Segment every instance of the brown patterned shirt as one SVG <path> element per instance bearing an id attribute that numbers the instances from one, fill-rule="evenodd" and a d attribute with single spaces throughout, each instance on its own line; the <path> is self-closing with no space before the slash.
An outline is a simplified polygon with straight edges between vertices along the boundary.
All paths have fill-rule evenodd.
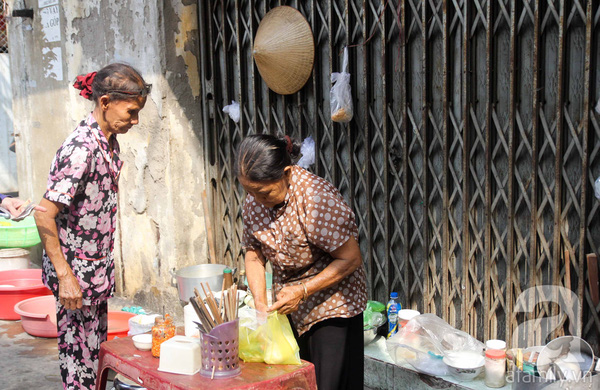
<path id="1" fill-rule="evenodd" d="M 245 249 L 260 250 L 266 259 L 271 262 L 273 269 L 273 288 L 275 296 L 284 286 L 296 285 L 309 280 L 323 270 L 334 260 L 330 253 L 340 247 L 352 237 L 358 240 L 358 232 L 355 222 L 355 215 L 336 188 L 330 183 L 298 166 L 292 166 L 289 186 L 283 206 L 277 209 L 265 207 L 248 194 L 244 203 L 243 211 L 244 227 L 242 244 Z M 298 310 L 290 315 L 300 336 L 321 320 L 338 317 L 349 318 L 359 314 L 364 310 L 367 300 L 365 271 L 362 265 L 337 284 L 309 296 L 306 302 L 300 304 Z"/>

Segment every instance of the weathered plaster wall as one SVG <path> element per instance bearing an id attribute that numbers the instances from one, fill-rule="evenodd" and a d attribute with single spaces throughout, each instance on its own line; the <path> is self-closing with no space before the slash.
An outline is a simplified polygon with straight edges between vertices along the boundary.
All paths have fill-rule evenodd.
<path id="1" fill-rule="evenodd" d="M 115 251 L 118 293 L 132 299 L 137 303 L 154 310 L 181 313 L 177 292 L 171 285 L 170 269 L 207 262 L 207 249 L 201 193 L 204 189 L 204 172 L 201 123 L 199 103 L 200 83 L 197 62 L 197 13 L 195 1 L 166 0 L 162 1 L 132 0 L 113 1 L 99 0 L 75 1 L 38 0 L 26 4 L 34 7 L 34 19 L 13 18 L 9 24 L 15 122 L 20 190 L 22 195 L 38 199 L 43 195 L 49 166 L 56 150 L 66 137 L 94 106 L 80 96 L 71 85 L 76 75 L 96 70 L 111 62 L 122 61 L 135 66 L 154 87 L 140 116 L 140 123 L 127 134 L 119 137 L 124 165 L 120 180 L 117 240 Z M 42 22 L 42 15 L 58 11 L 47 7 L 58 7 L 60 31 Z M 19 9 L 24 5 L 17 0 L 10 9 Z"/>

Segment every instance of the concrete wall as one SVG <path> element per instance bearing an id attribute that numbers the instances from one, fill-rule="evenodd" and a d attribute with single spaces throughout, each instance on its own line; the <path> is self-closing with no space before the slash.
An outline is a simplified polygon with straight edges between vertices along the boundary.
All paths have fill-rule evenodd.
<path id="1" fill-rule="evenodd" d="M 16 163 L 15 153 L 11 152 L 9 148 L 12 142 L 13 138 L 12 94 L 10 76 L 9 54 L 1 53 L 0 56 L 0 193 L 14 192 L 18 189 Z"/>
<path id="2" fill-rule="evenodd" d="M 124 165 L 120 180 L 117 240 L 115 251 L 118 293 L 151 310 L 181 313 L 177 292 L 170 284 L 170 269 L 207 262 L 207 245 L 201 194 L 205 187 L 200 104 L 200 82 L 197 64 L 197 6 L 194 0 L 128 0 L 117 1 L 96 0 L 74 1 L 39 0 L 27 2 L 27 6 L 34 8 L 34 19 L 12 18 L 9 23 L 9 39 L 14 100 L 13 105 L 15 129 L 17 135 L 17 163 L 21 196 L 39 200 L 45 191 L 47 174 L 54 154 L 65 138 L 93 108 L 93 103 L 83 99 L 71 85 L 77 75 L 96 70 L 109 63 L 117 61 L 129 63 L 138 69 L 153 88 L 145 107 L 140 114 L 140 123 L 127 134 L 119 137 Z M 10 10 L 23 8 L 23 1 L 14 0 Z"/>

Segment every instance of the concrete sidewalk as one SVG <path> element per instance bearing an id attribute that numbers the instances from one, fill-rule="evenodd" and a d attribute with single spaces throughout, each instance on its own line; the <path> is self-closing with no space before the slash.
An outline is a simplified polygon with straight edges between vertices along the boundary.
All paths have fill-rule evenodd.
<path id="1" fill-rule="evenodd" d="M 24 331 L 20 321 L 6 321 L 0 320 L 0 366 L 2 370 L 0 377 L 0 389 L 5 390 L 38 389 L 42 390 L 63 390 L 58 360 L 57 338 L 43 338 L 31 336 Z M 121 298 L 111 298 L 109 302 L 109 310 L 119 310 L 125 306 L 133 306 L 132 303 Z M 108 384 L 107 389 L 111 389 L 112 385 Z"/>
<path id="2" fill-rule="evenodd" d="M 0 321 L 0 364 L 2 368 L 2 389 L 7 390 L 36 389 L 61 390 L 62 386 L 58 361 L 57 338 L 48 339 L 30 336 L 22 328 L 20 321 Z"/>

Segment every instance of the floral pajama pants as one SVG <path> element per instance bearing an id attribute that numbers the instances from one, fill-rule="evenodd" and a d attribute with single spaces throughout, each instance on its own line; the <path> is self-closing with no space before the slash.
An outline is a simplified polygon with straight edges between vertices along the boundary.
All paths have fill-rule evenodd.
<path id="1" fill-rule="evenodd" d="M 67 310 L 61 304 L 57 303 L 57 318 L 59 361 L 64 390 L 89 390 L 95 388 L 99 354 L 101 343 L 107 339 L 108 323 L 108 305 L 105 301 L 95 305 L 85 306 L 77 310 Z"/>

